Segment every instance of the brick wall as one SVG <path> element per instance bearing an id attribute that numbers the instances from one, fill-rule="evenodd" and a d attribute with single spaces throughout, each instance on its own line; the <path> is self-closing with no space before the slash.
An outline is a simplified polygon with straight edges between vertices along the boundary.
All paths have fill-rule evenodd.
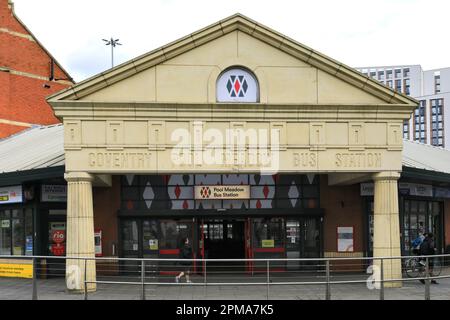
<path id="1" fill-rule="evenodd" d="M 70 85 L 70 81 L 49 81 L 52 58 L 27 29 L 15 16 L 7 0 L 0 0 L 0 121 L 0 139 L 18 132 L 23 122 L 23 130 L 30 126 L 26 124 L 40 124 L 45 125 L 59 123 L 58 119 L 54 116 L 53 111 L 45 99 L 54 93 L 62 90 Z M 54 77 L 58 79 L 68 79 L 69 77 L 58 65 L 54 63 Z M 7 121 L 13 121 L 15 124 L 8 124 Z"/>

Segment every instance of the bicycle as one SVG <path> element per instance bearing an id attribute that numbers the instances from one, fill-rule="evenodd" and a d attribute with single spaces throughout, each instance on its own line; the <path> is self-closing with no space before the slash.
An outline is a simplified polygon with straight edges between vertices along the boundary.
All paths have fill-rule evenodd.
<path id="1" fill-rule="evenodd" d="M 417 257 L 413 257 L 405 260 L 405 267 L 406 275 L 410 278 L 426 278 L 426 262 L 425 258 Z M 442 265 L 440 262 L 440 258 L 434 257 L 429 257 L 430 272 L 430 276 L 435 277 L 440 276 L 442 269 Z"/>

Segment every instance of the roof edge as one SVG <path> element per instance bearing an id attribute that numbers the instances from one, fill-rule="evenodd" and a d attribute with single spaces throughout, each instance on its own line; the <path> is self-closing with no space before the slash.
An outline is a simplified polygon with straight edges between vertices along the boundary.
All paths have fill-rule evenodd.
<path id="1" fill-rule="evenodd" d="M 89 78 L 69 88 L 52 95 L 47 98 L 49 102 L 66 99 L 77 100 L 96 91 L 153 66 L 163 62 L 215 39 L 225 34 L 238 30 L 242 31 L 309 64 L 367 92 L 380 98 L 388 103 L 401 103 L 417 107 L 418 101 L 408 96 L 396 92 L 356 70 L 302 44 L 274 30 L 239 13 L 235 14 L 172 42 L 99 74 Z"/>

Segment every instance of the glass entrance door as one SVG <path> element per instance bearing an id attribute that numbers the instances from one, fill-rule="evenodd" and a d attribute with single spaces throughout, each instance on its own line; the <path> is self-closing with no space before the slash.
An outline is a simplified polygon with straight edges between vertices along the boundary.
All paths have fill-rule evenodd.
<path id="1" fill-rule="evenodd" d="M 150 258 L 173 259 L 173 261 L 158 263 L 157 267 L 160 273 L 176 273 L 176 262 L 179 257 L 179 252 L 185 238 L 188 237 L 193 247 L 193 258 L 195 258 L 196 249 L 193 231 L 193 220 L 160 220 L 144 218 L 127 218 L 121 220 L 120 227 L 121 257 L 126 258 Z M 122 264 L 122 271 L 132 274 L 139 275 L 141 267 L 139 261 L 124 261 Z"/>
<path id="2" fill-rule="evenodd" d="M 322 252 L 321 227 L 321 217 L 306 217 L 293 220 L 290 219 L 286 221 L 286 255 L 288 259 L 305 258 L 316 258 L 321 257 Z M 300 263 L 296 261 L 289 261 L 287 265 L 287 270 L 293 270 L 299 267 Z M 309 264 L 317 264 L 316 262 L 312 261 Z M 308 264 L 308 263 L 303 263 L 302 265 Z"/>
<path id="3" fill-rule="evenodd" d="M 218 220 L 205 220 L 200 228 L 201 228 L 200 232 L 203 232 L 203 236 L 204 250 L 202 250 L 205 259 L 245 259 L 246 255 L 245 246 L 245 224 L 244 220 L 234 219 Z M 221 262 L 216 263 L 212 262 L 208 262 L 208 266 L 213 266 L 217 269 L 221 268 L 228 271 L 237 270 L 245 265 L 245 263 L 236 261 L 225 264 Z"/>
<path id="4" fill-rule="evenodd" d="M 120 229 L 121 231 L 121 256 L 124 258 L 140 258 L 139 249 L 139 221 L 136 219 L 128 219 L 126 220 L 122 220 Z M 138 276 L 139 272 L 139 263 L 134 261 L 121 261 L 121 270 L 126 273 L 132 275 Z"/>

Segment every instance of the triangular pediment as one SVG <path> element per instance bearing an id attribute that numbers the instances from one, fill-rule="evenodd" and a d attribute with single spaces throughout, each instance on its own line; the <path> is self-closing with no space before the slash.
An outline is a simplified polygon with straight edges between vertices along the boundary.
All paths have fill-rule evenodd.
<path id="1" fill-rule="evenodd" d="M 259 82 L 261 104 L 292 104 L 323 105 L 334 104 L 357 105 L 402 104 L 413 106 L 417 104 L 414 99 L 395 92 L 351 68 L 309 48 L 246 17 L 236 14 L 181 39 L 84 81 L 49 98 L 50 102 L 69 100 L 79 100 L 89 102 L 129 102 L 152 103 L 216 103 L 216 81 L 221 72 L 232 66 L 242 66 L 252 70 Z"/>

